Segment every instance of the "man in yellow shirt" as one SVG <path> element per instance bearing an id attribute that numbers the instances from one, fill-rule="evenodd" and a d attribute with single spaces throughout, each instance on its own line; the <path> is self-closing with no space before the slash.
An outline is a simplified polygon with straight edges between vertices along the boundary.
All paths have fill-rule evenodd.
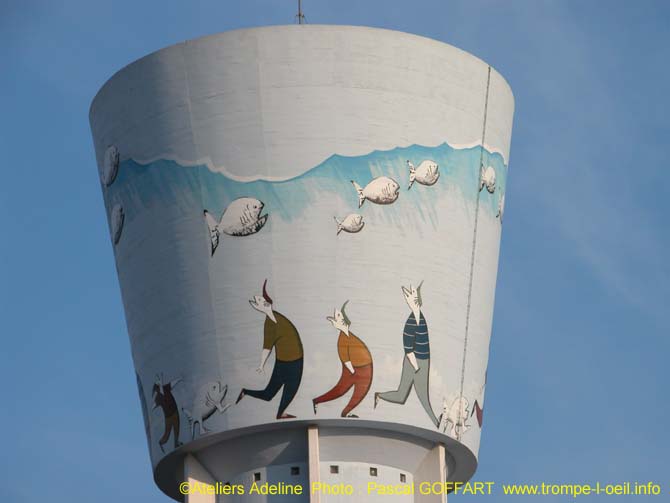
<path id="1" fill-rule="evenodd" d="M 340 378 L 336 385 L 328 392 L 318 397 L 313 399 L 313 407 L 316 415 L 318 404 L 334 400 L 342 396 L 353 386 L 354 390 L 349 402 L 341 412 L 341 417 L 359 417 L 350 413 L 365 397 L 370 389 L 373 375 L 372 357 L 366 345 L 349 330 L 351 322 L 346 315 L 345 310 L 347 300 L 340 309 L 335 311 L 333 317 L 326 317 L 339 332 L 337 344 L 338 355 L 342 364 L 342 370 Z"/>
<path id="2" fill-rule="evenodd" d="M 299 334 L 295 326 L 282 314 L 272 309 L 272 300 L 267 293 L 266 289 L 267 279 L 263 286 L 263 296 L 254 296 L 254 299 L 249 301 L 252 307 L 265 315 L 263 347 L 260 364 L 256 372 L 261 373 L 271 351 L 275 349 L 275 365 L 269 382 L 264 390 L 252 390 L 242 389 L 237 399 L 236 404 L 246 395 L 266 401 L 271 401 L 283 386 L 283 390 L 276 419 L 290 419 L 296 417 L 284 412 L 297 393 L 301 380 L 303 369 L 303 348 Z"/>

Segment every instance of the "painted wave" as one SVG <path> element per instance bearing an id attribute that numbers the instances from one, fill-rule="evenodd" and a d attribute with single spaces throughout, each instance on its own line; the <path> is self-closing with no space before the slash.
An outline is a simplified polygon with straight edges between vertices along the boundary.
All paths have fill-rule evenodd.
<path id="1" fill-rule="evenodd" d="M 185 167 L 172 160 L 157 160 L 147 164 L 141 164 L 131 159 L 122 162 L 115 183 L 105 190 L 105 199 L 108 209 L 119 203 L 125 210 L 126 225 L 131 224 L 135 216 L 148 207 L 161 206 L 177 207 L 184 212 L 201 211 L 205 208 L 214 214 L 220 215 L 230 202 L 239 197 L 253 197 L 265 202 L 265 212 L 289 222 L 305 213 L 315 201 L 321 198 L 334 196 L 340 199 L 340 214 L 347 205 L 350 212 L 364 213 L 373 205 L 367 201 L 359 210 L 357 193 L 350 181 L 354 180 L 363 187 L 375 177 L 388 176 L 400 184 L 400 196 L 396 202 L 384 208 L 384 218 L 395 224 L 425 222 L 437 227 L 440 217 L 430 203 L 433 198 L 461 196 L 473 209 L 478 196 L 480 156 L 485 167 L 491 165 L 496 170 L 496 191 L 491 195 L 484 189 L 480 195 L 480 210 L 497 215 L 499 199 L 506 189 L 507 168 L 501 155 L 478 146 L 458 149 L 445 143 L 436 147 L 415 145 L 384 151 L 374 151 L 366 155 L 353 157 L 334 155 L 303 174 L 285 181 L 237 181 L 220 172 L 213 172 L 205 164 Z M 415 183 L 411 190 L 407 190 L 409 180 L 408 159 L 417 166 L 425 159 L 431 159 L 439 164 L 440 178 L 434 186 L 428 187 Z"/>

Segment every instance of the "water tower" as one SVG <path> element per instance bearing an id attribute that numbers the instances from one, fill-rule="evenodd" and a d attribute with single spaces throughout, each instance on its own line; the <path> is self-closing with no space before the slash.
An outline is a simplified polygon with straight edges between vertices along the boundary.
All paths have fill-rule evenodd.
<path id="1" fill-rule="evenodd" d="M 155 482 L 168 496 L 180 501 L 387 501 L 388 496 L 365 492 L 369 483 L 417 488 L 393 501 L 443 501 L 446 496 L 419 492 L 422 482 L 467 481 L 476 469 L 483 414 L 487 364 L 507 176 L 513 105 L 511 88 L 490 65 L 459 49 L 428 38 L 387 30 L 347 26 L 292 25 L 233 31 L 181 43 L 152 53 L 120 70 L 100 89 L 91 106 L 90 119 L 107 219 L 118 272 Z M 183 494 L 179 484 L 198 481 L 245 488 L 245 494 Z M 248 494 L 254 483 L 305 485 L 303 494 Z M 356 496 L 335 493 L 349 484 Z M 316 482 L 326 490 L 309 491 Z"/>

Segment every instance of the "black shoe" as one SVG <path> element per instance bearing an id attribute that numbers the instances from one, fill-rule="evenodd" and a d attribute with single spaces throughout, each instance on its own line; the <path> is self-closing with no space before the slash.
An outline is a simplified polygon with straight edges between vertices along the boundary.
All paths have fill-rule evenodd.
<path id="1" fill-rule="evenodd" d="M 245 395 L 245 389 L 242 389 L 236 400 L 236 404 L 240 402 Z"/>

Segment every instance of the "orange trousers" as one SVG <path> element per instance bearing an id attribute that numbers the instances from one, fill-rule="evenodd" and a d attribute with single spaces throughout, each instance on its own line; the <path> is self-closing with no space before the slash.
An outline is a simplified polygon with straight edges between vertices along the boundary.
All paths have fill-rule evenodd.
<path id="1" fill-rule="evenodd" d="M 341 397 L 353 387 L 354 391 L 348 403 L 341 413 L 341 417 L 346 417 L 366 396 L 371 386 L 373 371 L 372 363 L 361 367 L 354 367 L 354 373 L 351 373 L 343 363 L 341 376 L 338 382 L 331 390 L 313 400 L 315 404 L 331 401 Z"/>

